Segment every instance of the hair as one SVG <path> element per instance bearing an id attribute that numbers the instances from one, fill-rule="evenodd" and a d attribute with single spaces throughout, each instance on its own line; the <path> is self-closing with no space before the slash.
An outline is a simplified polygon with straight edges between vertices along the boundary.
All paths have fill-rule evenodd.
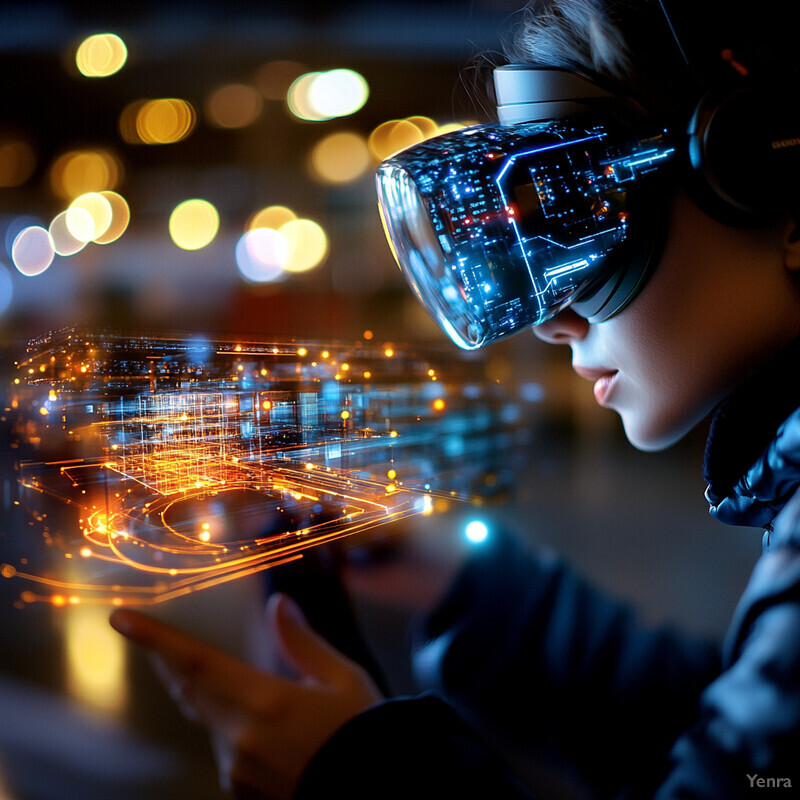
<path id="1" fill-rule="evenodd" d="M 624 81 L 632 75 L 628 49 L 621 32 L 611 19 L 602 0 L 540 0 L 528 4 L 521 10 L 521 20 L 517 22 L 512 37 L 504 43 L 505 54 L 511 62 L 534 63 L 574 70 L 615 80 Z"/>
<path id="2" fill-rule="evenodd" d="M 765 76 L 770 83 L 777 79 L 793 88 L 799 72 L 795 38 L 796 0 L 760 0 L 757 13 L 744 15 L 732 14 L 727 0 L 530 0 L 511 20 L 510 29 L 502 34 L 504 56 L 511 62 L 571 69 L 622 95 L 629 95 L 656 116 L 684 117 L 705 90 L 722 79 L 733 77 L 739 61 L 746 65 L 754 76 Z"/>

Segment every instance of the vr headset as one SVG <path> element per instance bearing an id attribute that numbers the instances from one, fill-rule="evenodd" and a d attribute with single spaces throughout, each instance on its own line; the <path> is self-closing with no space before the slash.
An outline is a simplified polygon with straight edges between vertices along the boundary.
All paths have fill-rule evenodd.
<path id="1" fill-rule="evenodd" d="M 788 174 L 800 177 L 800 121 L 793 103 L 786 98 L 776 107 L 774 97 L 744 85 L 708 93 L 695 109 L 686 132 L 655 126 L 644 113 L 588 79 L 566 70 L 508 64 L 493 71 L 499 122 L 470 127 L 423 142 L 384 161 L 378 168 L 376 181 L 381 219 L 395 259 L 425 309 L 459 347 L 470 350 L 547 320 L 568 306 L 591 322 L 601 322 L 620 312 L 637 296 L 660 259 L 668 225 L 669 205 L 679 175 L 706 211 L 731 224 L 757 224 L 787 206 Z"/>

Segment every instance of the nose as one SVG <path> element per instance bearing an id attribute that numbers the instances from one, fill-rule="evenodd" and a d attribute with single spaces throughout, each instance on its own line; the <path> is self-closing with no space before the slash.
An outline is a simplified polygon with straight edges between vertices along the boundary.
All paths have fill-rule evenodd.
<path id="1" fill-rule="evenodd" d="M 590 324 L 586 318 L 580 316 L 569 307 L 559 312 L 552 318 L 538 325 L 533 326 L 533 330 L 537 337 L 546 342 L 553 344 L 570 344 L 576 340 L 582 340 L 588 332 Z"/>

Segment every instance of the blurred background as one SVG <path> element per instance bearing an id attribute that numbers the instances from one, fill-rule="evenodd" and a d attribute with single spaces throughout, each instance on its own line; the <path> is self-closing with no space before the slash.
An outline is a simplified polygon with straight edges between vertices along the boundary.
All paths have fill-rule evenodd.
<path id="1" fill-rule="evenodd" d="M 495 53 L 519 5 L 511 0 L 295 3 L 193 1 L 126 4 L 7 2 L 0 7 L 0 327 L 3 402 L 28 338 L 69 325 L 342 341 L 362 339 L 442 349 L 445 358 L 460 358 L 428 320 L 404 284 L 381 231 L 372 182 L 375 164 L 390 153 L 454 126 L 486 120 L 470 65 L 481 53 Z M 708 519 L 700 470 L 703 430 L 662 455 L 637 453 L 625 442 L 616 416 L 596 408 L 588 385 L 571 374 L 568 354 L 523 334 L 483 352 L 472 362 L 486 381 L 527 386 L 527 456 L 502 491 L 487 491 L 478 504 L 396 525 L 376 548 L 364 540 L 343 570 L 361 623 L 394 692 L 414 691 L 408 668 L 409 627 L 434 601 L 461 560 L 481 545 L 463 536 L 468 523 L 481 520 L 489 532 L 506 525 L 535 544 L 554 548 L 598 584 L 638 605 L 645 621 L 675 624 L 719 638 L 761 545 L 758 531 L 726 529 Z M 138 653 L 127 650 L 107 625 L 106 610 L 15 606 L 7 580 L 0 587 L 0 769 L 8 798 L 219 798 L 212 753 L 202 732 L 180 717 Z M 258 576 L 167 603 L 158 613 L 244 656 L 268 645 L 257 634 L 264 583 Z M 11 513 L 14 476 L 11 424 L 2 417 L 3 551 L 27 532 Z"/>

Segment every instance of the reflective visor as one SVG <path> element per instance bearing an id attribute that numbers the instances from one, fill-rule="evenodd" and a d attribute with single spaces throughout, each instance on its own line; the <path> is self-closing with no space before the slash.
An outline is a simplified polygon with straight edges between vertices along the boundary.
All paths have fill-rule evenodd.
<path id="1" fill-rule="evenodd" d="M 437 137 L 401 152 L 379 165 L 376 179 L 381 217 L 396 260 L 417 295 L 435 321 L 462 348 L 471 350 L 546 320 L 568 305 L 592 321 L 602 321 L 622 309 L 638 291 L 658 258 L 665 227 L 665 173 L 676 152 L 664 133 L 636 139 L 627 127 L 577 119 L 507 125 L 480 125 Z"/>

